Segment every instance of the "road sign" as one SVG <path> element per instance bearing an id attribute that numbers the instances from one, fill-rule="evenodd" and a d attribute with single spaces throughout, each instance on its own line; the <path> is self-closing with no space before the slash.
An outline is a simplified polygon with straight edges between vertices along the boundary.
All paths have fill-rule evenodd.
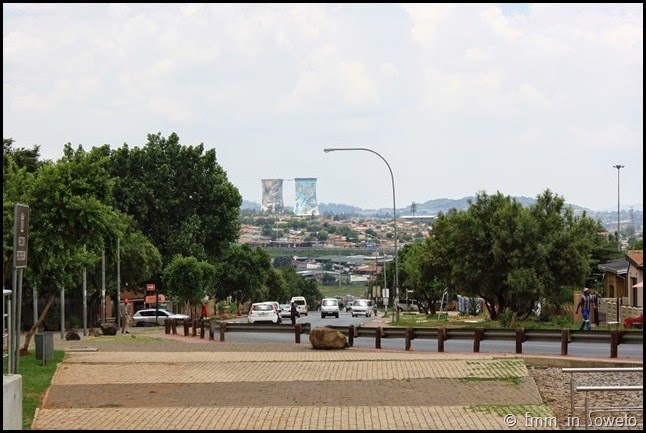
<path id="1" fill-rule="evenodd" d="M 14 268 L 25 268 L 27 264 L 28 238 L 28 234 L 29 206 L 24 204 L 17 203 L 15 206 L 14 219 Z"/>
<path id="2" fill-rule="evenodd" d="M 155 291 L 155 284 L 149 283 L 150 284 L 146 284 L 146 289 L 148 292 Z"/>

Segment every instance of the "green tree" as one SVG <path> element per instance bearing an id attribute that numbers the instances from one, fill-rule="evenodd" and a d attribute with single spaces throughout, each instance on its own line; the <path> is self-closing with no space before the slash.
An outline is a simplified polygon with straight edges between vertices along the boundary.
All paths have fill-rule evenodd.
<path id="1" fill-rule="evenodd" d="M 114 195 L 119 208 L 133 217 L 141 231 L 158 247 L 165 264 L 175 255 L 179 254 L 214 263 L 224 254 L 230 244 L 237 240 L 239 231 L 239 211 L 242 200 L 240 193 L 228 180 L 226 173 L 217 162 L 215 150 L 204 151 L 204 145 L 190 146 L 181 146 L 179 137 L 174 133 L 165 138 L 158 134 L 148 134 L 148 142 L 141 148 L 124 146 L 111 152 L 110 173 L 117 178 Z"/>
<path id="2" fill-rule="evenodd" d="M 436 253 L 445 255 L 446 263 L 450 263 L 451 284 L 461 293 L 468 296 L 478 296 L 483 298 L 492 320 L 507 307 L 516 312 L 528 312 L 536 301 L 542 299 L 554 300 L 560 297 L 560 293 L 568 287 L 581 287 L 590 271 L 590 255 L 597 232 L 597 223 L 585 216 L 575 217 L 571 208 L 565 206 L 564 199 L 547 190 L 537 198 L 537 204 L 526 209 L 516 201 L 499 193 L 492 196 L 480 192 L 466 211 L 451 210 L 447 215 L 440 214 L 433 225 L 432 236 L 435 240 Z"/>
<path id="3" fill-rule="evenodd" d="M 266 284 L 271 269 L 271 261 L 267 252 L 259 247 L 252 249 L 246 244 L 231 246 L 217 267 L 215 280 L 217 289 L 216 293 L 219 300 L 231 296 L 238 301 L 238 314 L 240 314 L 240 303 L 250 300 L 256 300 L 265 299 L 268 294 Z"/>
<path id="4" fill-rule="evenodd" d="M 277 269 L 281 268 L 285 266 L 292 266 L 292 260 L 291 256 L 278 256 L 273 259 L 273 267 Z"/>
<path id="5" fill-rule="evenodd" d="M 25 168 L 19 168 L 14 160 L 8 161 L 3 173 L 5 185 L 3 192 L 3 227 L 10 226 L 13 218 L 8 211 L 17 202 L 30 205 L 29 265 L 25 273 L 25 282 L 27 286 L 35 285 L 41 295 L 47 296 L 47 303 L 38 321 L 27 336 L 23 349 L 25 353 L 31 337 L 46 314 L 60 290 L 80 293 L 80 277 L 82 270 L 95 264 L 98 258 L 95 251 L 101 251 L 107 245 L 113 243 L 125 233 L 128 226 L 128 218 L 110 206 L 112 181 L 105 168 L 106 160 L 95 154 L 87 154 L 80 149 L 76 151 L 66 144 L 63 158 L 56 163 L 45 163 L 34 172 L 30 172 Z M 9 249 L 3 244 L 4 252 Z M 11 257 L 5 253 L 5 260 Z"/>
<path id="6" fill-rule="evenodd" d="M 176 255 L 164 269 L 163 274 L 164 280 L 164 284 L 168 294 L 175 300 L 183 303 L 188 307 L 194 307 L 200 305 L 204 297 L 208 295 L 214 281 L 215 266 L 209 263 L 199 260 L 194 257 L 184 257 L 180 255 Z"/>

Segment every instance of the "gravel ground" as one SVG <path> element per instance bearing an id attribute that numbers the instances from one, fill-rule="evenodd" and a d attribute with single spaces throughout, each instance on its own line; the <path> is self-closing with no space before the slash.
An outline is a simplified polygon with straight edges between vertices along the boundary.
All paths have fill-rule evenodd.
<path id="1" fill-rule="evenodd" d="M 560 368 L 533 366 L 529 366 L 528 371 L 535 381 L 544 403 L 550 406 L 561 427 L 572 427 L 568 423 L 571 412 L 570 389 L 570 373 L 564 373 Z M 615 391 L 611 392 L 593 392 L 589 394 L 589 407 L 623 407 L 628 408 L 633 407 L 643 407 L 643 392 Z M 576 373 L 575 378 L 575 384 L 589 386 L 612 385 L 643 385 L 643 373 Z M 607 418 L 614 417 L 633 417 L 627 421 L 637 426 L 628 425 L 627 429 L 642 429 L 636 427 L 643 426 L 643 411 L 619 412 L 613 412 L 606 410 L 602 410 L 591 416 Z M 585 403 L 584 398 L 584 393 L 577 393 L 575 401 L 575 407 L 583 408 Z M 575 409 L 575 416 L 579 417 L 583 426 L 583 409 Z"/>

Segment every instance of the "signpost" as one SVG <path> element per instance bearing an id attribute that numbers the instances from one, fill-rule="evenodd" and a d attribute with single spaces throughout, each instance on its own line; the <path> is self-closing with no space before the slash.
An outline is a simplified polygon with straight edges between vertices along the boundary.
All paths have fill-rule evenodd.
<path id="1" fill-rule="evenodd" d="M 28 239 L 29 206 L 24 204 L 17 203 L 15 206 L 14 223 L 14 268 L 18 269 L 22 269 L 26 267 L 27 263 Z"/>
<path id="2" fill-rule="evenodd" d="M 23 270 L 27 265 L 29 213 L 29 206 L 25 204 L 16 203 L 14 210 L 14 227 L 13 260 L 13 286 L 12 303 L 13 325 L 12 329 L 14 333 L 12 341 L 12 357 L 9 361 L 9 374 L 19 374 L 19 356 L 21 329 L 22 282 Z"/>

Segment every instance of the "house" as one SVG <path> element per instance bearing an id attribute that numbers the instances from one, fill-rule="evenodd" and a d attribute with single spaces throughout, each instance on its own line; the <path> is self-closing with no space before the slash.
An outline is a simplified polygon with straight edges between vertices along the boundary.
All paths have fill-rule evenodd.
<path id="1" fill-rule="evenodd" d="M 610 262 L 598 265 L 599 269 L 604 273 L 602 282 L 605 290 L 605 298 L 620 298 L 628 295 L 625 290 L 626 275 L 628 268 L 628 261 L 624 258 L 623 258 Z"/>
<path id="2" fill-rule="evenodd" d="M 625 256 L 628 264 L 625 281 L 626 283 L 626 289 L 624 293 L 628 296 L 627 305 L 634 307 L 643 308 L 643 250 L 632 250 L 627 252 Z"/>

